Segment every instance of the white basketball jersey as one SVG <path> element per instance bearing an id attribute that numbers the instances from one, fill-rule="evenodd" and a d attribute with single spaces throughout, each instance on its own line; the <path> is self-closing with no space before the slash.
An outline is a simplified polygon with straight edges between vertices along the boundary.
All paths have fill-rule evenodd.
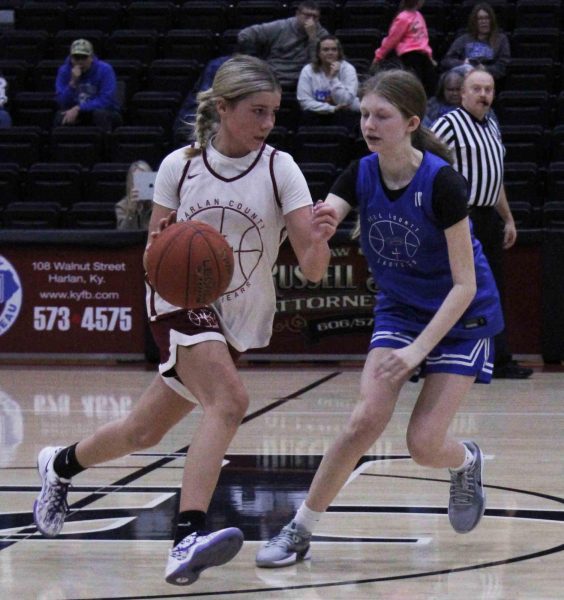
<path id="1" fill-rule="evenodd" d="M 177 150 L 165 158 L 159 170 L 155 184 L 154 202 L 177 210 L 177 221 L 198 220 L 209 224 L 222 233 L 233 250 L 235 261 L 234 275 L 226 292 L 213 305 L 219 316 L 226 339 L 238 351 L 267 346 L 270 340 L 276 304 L 275 288 L 272 277 L 272 269 L 276 262 L 280 245 L 285 236 L 284 214 L 313 203 L 303 175 L 291 156 L 266 145 L 259 151 L 238 159 L 223 157 L 208 144 L 206 151 L 190 159 L 186 158 L 185 149 Z M 150 287 L 147 297 L 149 315 L 153 320 L 159 315 L 179 310 L 162 298 Z"/>

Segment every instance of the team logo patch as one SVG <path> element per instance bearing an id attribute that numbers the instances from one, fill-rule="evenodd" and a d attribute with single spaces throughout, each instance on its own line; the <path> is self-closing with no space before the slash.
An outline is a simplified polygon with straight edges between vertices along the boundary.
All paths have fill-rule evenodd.
<path id="1" fill-rule="evenodd" d="M 22 303 L 22 286 L 17 272 L 10 262 L 0 254 L 0 335 L 6 333 L 15 322 L 19 314 Z"/>

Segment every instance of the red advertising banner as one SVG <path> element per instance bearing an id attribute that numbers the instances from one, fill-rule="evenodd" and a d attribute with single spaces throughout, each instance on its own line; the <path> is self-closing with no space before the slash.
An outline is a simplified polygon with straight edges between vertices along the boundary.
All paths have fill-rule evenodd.
<path id="1" fill-rule="evenodd" d="M 335 360 L 361 359 L 365 357 L 373 325 L 373 314 L 375 285 L 357 242 L 346 235 L 338 234 L 331 242 L 331 262 L 323 279 L 318 283 L 307 282 L 297 265 L 297 261 L 288 243 L 282 247 L 273 275 L 278 292 L 277 310 L 271 343 L 268 348 L 250 352 L 248 358 L 271 358 L 276 360 L 323 359 Z"/>
<path id="2" fill-rule="evenodd" d="M 136 360 L 144 358 L 146 325 L 142 257 L 145 240 L 143 232 L 32 232 L 0 231 L 0 359 L 35 358 Z M 278 291 L 277 310 L 270 347 L 249 352 L 244 356 L 250 360 L 362 360 L 365 356 L 372 328 L 375 285 L 358 245 L 346 232 L 338 232 L 331 244 L 332 260 L 325 276 L 320 283 L 310 283 L 303 277 L 288 242 L 283 246 L 272 274 Z M 541 353 L 541 246 L 538 237 L 521 235 L 521 243 L 505 255 L 506 320 L 513 353 Z"/>
<path id="3" fill-rule="evenodd" d="M 89 245 L 85 243 L 55 243 L 47 241 L 42 244 L 0 243 L 0 358 L 24 356 L 32 357 L 87 358 L 142 358 L 144 354 L 144 285 L 141 261 L 144 242 L 127 245 Z"/>

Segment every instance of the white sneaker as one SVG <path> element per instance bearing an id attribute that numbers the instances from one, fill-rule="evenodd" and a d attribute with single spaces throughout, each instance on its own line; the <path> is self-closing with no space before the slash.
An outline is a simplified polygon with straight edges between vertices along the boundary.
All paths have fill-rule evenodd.
<path id="1" fill-rule="evenodd" d="M 200 532 L 195 532 L 187 536 L 170 550 L 165 573 L 165 580 L 169 583 L 176 585 L 189 585 L 195 582 L 204 569 L 214 566 L 219 566 L 228 562 L 239 552 L 243 543 L 243 533 L 237 528 L 231 527 L 207 534 Z"/>
<path id="2" fill-rule="evenodd" d="M 67 494 L 70 481 L 61 478 L 54 472 L 53 463 L 56 456 L 63 448 L 59 447 L 45 447 L 40 451 L 37 461 L 38 470 L 42 481 L 42 489 L 34 503 L 33 514 L 37 529 L 46 537 L 54 537 L 59 534 L 63 526 L 68 509 Z"/>

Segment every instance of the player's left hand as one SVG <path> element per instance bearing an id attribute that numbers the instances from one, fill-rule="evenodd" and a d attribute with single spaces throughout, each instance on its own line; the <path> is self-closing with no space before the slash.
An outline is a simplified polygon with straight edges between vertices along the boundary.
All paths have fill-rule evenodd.
<path id="1" fill-rule="evenodd" d="M 403 348 L 391 351 L 377 366 L 374 373 L 374 378 L 379 378 L 388 379 L 392 382 L 397 383 L 408 377 L 415 368 L 423 359 L 411 344 Z"/>
<path id="2" fill-rule="evenodd" d="M 311 227 L 313 241 L 328 241 L 335 233 L 339 222 L 336 210 L 330 205 L 318 200 L 313 207 Z"/>

